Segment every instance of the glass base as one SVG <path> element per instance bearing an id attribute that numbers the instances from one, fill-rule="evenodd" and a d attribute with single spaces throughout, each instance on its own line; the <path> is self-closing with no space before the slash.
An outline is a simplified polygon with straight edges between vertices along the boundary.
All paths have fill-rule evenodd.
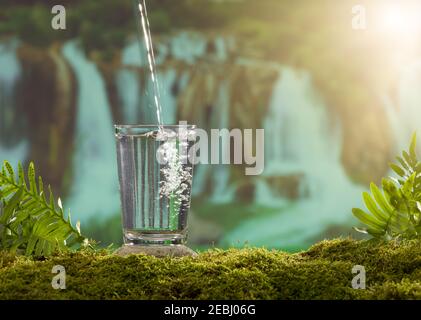
<path id="1" fill-rule="evenodd" d="M 167 233 L 151 231 L 124 230 L 124 244 L 127 245 L 180 245 L 186 243 L 186 233 L 173 233 L 169 232 Z"/>
<path id="2" fill-rule="evenodd" d="M 196 257 L 198 254 L 191 249 L 184 245 L 124 245 L 117 250 L 116 250 L 115 254 L 121 256 L 126 256 L 134 254 L 141 254 L 153 256 L 160 258 L 169 257 L 175 258 L 182 257 Z"/>

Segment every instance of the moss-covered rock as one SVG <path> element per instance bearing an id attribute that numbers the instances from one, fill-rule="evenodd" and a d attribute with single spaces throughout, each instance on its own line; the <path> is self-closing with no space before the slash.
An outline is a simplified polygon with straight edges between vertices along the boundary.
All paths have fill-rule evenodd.
<path id="1" fill-rule="evenodd" d="M 7 299 L 421 299 L 421 247 L 419 242 L 376 244 L 364 241 L 345 240 L 324 241 L 301 253 L 291 254 L 275 250 L 270 251 L 262 248 L 253 248 L 222 250 L 215 249 L 202 253 L 196 258 L 167 258 L 161 259 L 143 255 L 134 255 L 124 258 L 102 252 L 84 252 L 60 254 L 43 261 L 14 256 L 6 253 L 0 253 L 0 299 Z M 357 264 L 365 266 L 368 286 L 365 290 L 352 289 L 351 282 L 353 278 L 352 267 Z M 63 265 L 66 269 L 66 290 L 56 290 L 52 288 L 51 281 L 54 276 L 51 272 L 53 265 Z"/>

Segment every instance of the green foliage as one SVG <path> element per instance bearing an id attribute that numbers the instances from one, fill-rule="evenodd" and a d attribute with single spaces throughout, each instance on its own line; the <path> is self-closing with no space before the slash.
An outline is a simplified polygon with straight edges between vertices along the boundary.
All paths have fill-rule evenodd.
<path id="1" fill-rule="evenodd" d="M 402 241 L 398 244 L 393 241 L 381 244 L 368 241 L 355 241 L 347 239 L 322 241 L 307 251 L 295 254 L 290 254 L 276 250 L 257 248 L 222 250 L 216 249 L 200 253 L 197 257 L 169 258 L 158 259 L 152 256 L 140 255 L 132 255 L 125 257 L 107 254 L 103 251 L 83 250 L 58 254 L 41 261 L 0 252 L 0 299 L 128 299 L 132 300 L 145 299 L 236 299 L 417 299 L 421 299 L 421 248 L 418 241 Z M 51 268 L 58 263 L 66 268 L 66 290 L 52 290 L 51 285 Z M 366 290 L 354 290 L 350 283 L 355 275 L 351 271 L 356 264 L 363 265 L 366 269 L 367 275 Z"/>
<path id="2" fill-rule="evenodd" d="M 391 169 L 398 175 L 398 179 L 390 177 L 382 180 L 382 191 L 373 183 L 370 185 L 371 193 L 363 192 L 363 199 L 369 212 L 356 208 L 353 209 L 353 214 L 363 223 L 367 226 L 367 229 L 356 229 L 357 231 L 368 233 L 374 237 L 388 240 L 391 239 L 421 239 L 421 164 L 418 159 L 416 153 L 416 134 L 414 134 L 410 145 L 409 152 L 405 151 L 402 152 L 402 157 L 397 157 L 397 163 L 390 164 Z"/>
<path id="3" fill-rule="evenodd" d="M 58 250 L 69 248 L 78 244 L 81 244 L 85 241 L 80 232 L 79 222 L 75 228 L 71 225 L 70 211 L 66 220 L 60 198 L 57 200 L 57 205 L 50 186 L 47 191 L 44 190 L 44 185 L 40 175 L 37 182 L 34 164 L 30 163 L 26 177 L 22 166 L 19 162 L 17 178 L 11 164 L 5 161 L 0 174 L 0 249 L 14 252 L 18 251 L 27 255 L 44 256 L 48 256 Z M 47 200 L 46 191 L 49 194 Z"/>

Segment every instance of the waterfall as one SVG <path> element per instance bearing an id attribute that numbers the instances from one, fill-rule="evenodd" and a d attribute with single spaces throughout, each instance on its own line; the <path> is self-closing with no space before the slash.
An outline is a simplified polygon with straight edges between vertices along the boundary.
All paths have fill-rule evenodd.
<path id="1" fill-rule="evenodd" d="M 122 61 L 121 59 L 122 68 L 117 72 L 115 81 L 120 101 L 122 113 L 122 121 L 126 124 L 136 124 L 140 123 L 141 116 L 140 103 L 141 90 L 140 85 L 139 75 L 136 69 L 145 66 L 141 52 L 141 47 L 138 41 L 131 41 L 122 51 Z"/>
<path id="2" fill-rule="evenodd" d="M 303 176 L 302 189 L 307 191 L 300 198 L 283 207 L 274 199 L 265 198 L 265 205 L 279 205 L 278 213 L 267 217 L 247 220 L 225 236 L 222 242 L 226 245 L 247 241 L 252 245 L 265 245 L 270 247 L 297 248 L 311 244 L 313 239 L 319 235 L 330 226 L 339 225 L 351 225 L 355 222 L 351 213 L 352 207 L 361 205 L 361 188 L 351 183 L 344 170 L 341 161 L 342 140 L 340 127 L 328 113 L 327 108 L 314 92 L 310 76 L 303 72 L 298 72 L 291 68 L 285 67 L 280 70 L 279 79 L 275 85 L 268 115 L 264 121 L 265 137 L 265 160 L 266 164 L 263 178 L 299 174 Z M 264 183 L 262 178 L 256 187 L 267 194 L 270 187 Z"/>
<path id="3" fill-rule="evenodd" d="M 280 76 L 274 87 L 274 92 L 270 103 L 268 115 L 264 121 L 265 134 L 267 138 L 265 148 L 265 160 L 266 164 L 263 176 L 284 176 L 305 173 L 307 178 L 301 186 L 301 193 L 316 194 L 325 181 L 323 175 L 319 176 L 316 172 L 325 172 L 332 167 L 331 163 L 340 163 L 341 149 L 341 136 L 338 124 L 332 123 L 326 112 L 325 106 L 320 102 L 316 102 L 318 98 L 313 91 L 310 77 L 307 73 L 299 74 L 290 68 L 280 69 Z M 278 139 L 269 139 L 274 136 Z"/>
<path id="4" fill-rule="evenodd" d="M 212 165 L 212 193 L 210 199 L 211 202 L 216 203 L 228 203 L 233 201 L 235 189 L 229 187 L 230 171 L 229 165 L 223 164 L 219 164 L 217 165 Z M 230 99 L 227 81 L 223 81 L 219 88 L 217 103 L 218 111 L 214 115 L 215 119 L 213 122 L 214 129 L 220 129 L 225 128 L 229 129 L 229 115 Z M 223 159 L 228 145 L 230 141 L 226 139 L 220 139 L 222 142 L 220 146 L 220 159 Z"/>
<path id="5" fill-rule="evenodd" d="M 16 93 L 16 85 L 20 78 L 22 72 L 20 63 L 17 56 L 17 51 L 19 44 L 17 40 L 14 39 L 0 44 L 0 127 L 0 161 L 7 160 L 15 167 L 19 161 L 24 162 L 27 157 L 29 149 L 28 141 L 20 136 L 16 137 L 16 134 L 20 134 L 21 130 L 17 130 L 22 120 L 18 118 L 23 116 L 17 112 L 15 99 Z"/>
<path id="6" fill-rule="evenodd" d="M 115 155 L 115 146 L 110 108 L 106 93 L 104 81 L 95 64 L 87 59 L 82 50 L 78 47 L 77 42 L 72 41 L 65 44 L 63 48 L 63 54 L 71 66 L 75 73 L 78 85 L 76 130 L 75 134 L 76 144 L 73 161 L 73 174 L 74 180 L 70 194 L 66 201 L 66 206 L 84 222 L 89 220 L 102 221 L 107 217 L 120 211 L 117 171 Z"/>
<path id="7" fill-rule="evenodd" d="M 118 71 L 116 78 L 116 83 L 119 96 L 122 108 L 123 120 L 125 124 L 136 124 L 139 118 L 139 100 L 140 92 L 138 75 L 133 70 L 123 69 Z"/>
<path id="8" fill-rule="evenodd" d="M 221 36 L 217 37 L 216 37 L 214 41 L 215 51 L 216 56 L 217 60 L 221 61 L 225 61 L 227 58 L 227 42 L 225 38 Z"/>
<path id="9" fill-rule="evenodd" d="M 173 58 L 184 62 L 189 64 L 193 64 L 197 59 L 202 57 L 205 55 L 207 46 L 207 39 L 199 35 L 193 33 L 185 32 L 180 32 L 179 34 L 171 38 L 169 46 L 170 48 L 170 52 Z"/>

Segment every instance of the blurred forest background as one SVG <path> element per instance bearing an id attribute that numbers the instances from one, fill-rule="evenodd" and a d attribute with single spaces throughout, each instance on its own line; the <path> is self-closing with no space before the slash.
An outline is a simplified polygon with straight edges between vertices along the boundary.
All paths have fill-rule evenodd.
<path id="1" fill-rule="evenodd" d="M 370 181 L 378 182 L 384 174 L 389 176 L 388 163 L 396 152 L 407 145 L 410 135 L 421 126 L 421 11 L 416 1 L 365 0 L 357 2 L 365 8 L 366 28 L 358 30 L 352 27 L 354 1 L 316 0 L 312 1 L 282 0 L 151 0 L 147 3 L 163 98 L 164 122 L 168 124 L 186 120 L 203 128 L 265 128 L 265 172 L 259 176 L 245 176 L 243 166 L 199 165 L 195 171 L 190 221 L 190 245 L 194 247 L 252 245 L 300 250 L 323 238 L 354 234 L 351 228 L 358 222 L 351 215 L 352 206 L 361 206 L 361 193 Z M 113 123 L 155 123 L 150 82 L 135 0 L 60 1 L 0 0 L 0 160 L 7 159 L 13 163 L 34 161 L 40 173 L 64 199 L 64 206 L 71 209 L 73 218 L 82 220 L 82 231 L 106 244 L 121 244 L 120 210 L 113 130 Z M 51 7 L 61 3 L 66 9 L 66 30 L 53 30 Z"/>

